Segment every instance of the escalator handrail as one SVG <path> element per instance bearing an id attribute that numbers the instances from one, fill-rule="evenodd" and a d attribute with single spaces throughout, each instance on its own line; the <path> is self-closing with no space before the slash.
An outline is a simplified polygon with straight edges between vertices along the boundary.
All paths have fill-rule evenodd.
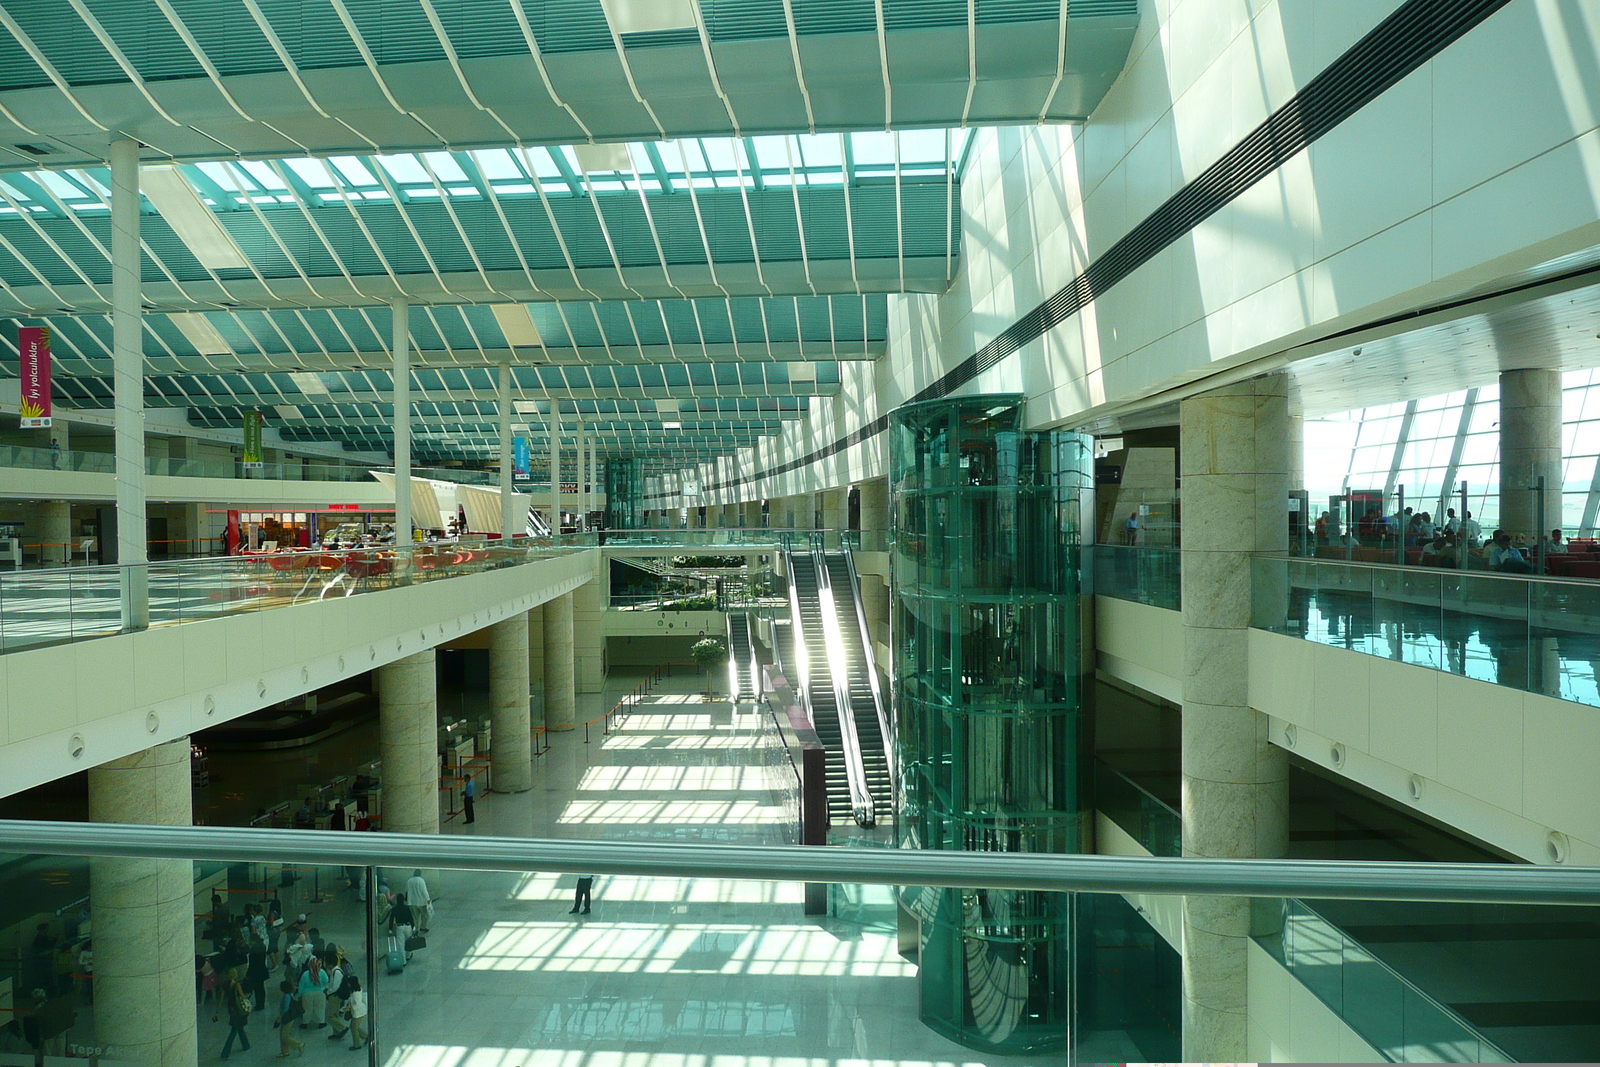
<path id="1" fill-rule="evenodd" d="M 828 655 L 828 672 L 835 696 L 843 751 L 853 810 L 857 823 L 864 827 L 872 827 L 877 819 L 874 799 L 867 783 L 859 737 L 857 733 L 853 703 L 850 698 L 847 665 L 833 662 L 833 657 Z M 825 648 L 844 648 L 843 634 L 839 631 L 838 614 L 824 552 L 820 546 L 812 549 L 813 568 L 817 578 L 817 590 Z"/>
<path id="2" fill-rule="evenodd" d="M 896 785 L 896 761 L 892 758 L 893 738 L 886 706 L 881 692 L 871 635 L 867 625 L 859 579 L 851 550 L 842 550 L 846 562 L 863 650 L 863 666 L 869 681 L 890 781 L 891 789 Z"/>

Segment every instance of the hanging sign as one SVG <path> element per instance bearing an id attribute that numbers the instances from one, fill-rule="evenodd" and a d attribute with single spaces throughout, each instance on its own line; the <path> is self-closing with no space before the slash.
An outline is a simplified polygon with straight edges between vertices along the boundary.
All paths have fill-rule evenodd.
<path id="1" fill-rule="evenodd" d="M 520 435 L 513 438 L 513 474 L 516 479 L 527 479 L 530 473 L 531 453 L 531 446 L 528 438 Z"/>
<path id="2" fill-rule="evenodd" d="M 25 428 L 47 428 L 52 425 L 50 332 L 48 327 L 20 327 L 18 331 L 18 345 L 20 356 L 19 370 L 21 381 L 20 427 Z"/>
<path id="3" fill-rule="evenodd" d="M 246 469 L 263 469 L 263 451 L 262 442 L 263 416 L 261 412 L 253 410 L 243 412 L 243 437 L 242 466 Z"/>

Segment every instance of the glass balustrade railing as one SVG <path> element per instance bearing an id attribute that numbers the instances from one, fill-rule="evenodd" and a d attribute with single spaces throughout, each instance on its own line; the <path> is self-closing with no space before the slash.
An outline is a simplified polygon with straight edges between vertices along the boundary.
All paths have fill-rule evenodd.
<path id="1" fill-rule="evenodd" d="M 1323 644 L 1600 708 L 1596 663 L 1600 661 L 1600 583 L 1573 579 L 1539 578 L 1314 559 L 1258 557 L 1252 563 L 1253 626 Z"/>
<path id="2" fill-rule="evenodd" d="M 1095 797 L 1097 810 L 1130 835 L 1136 842 L 1153 856 L 1164 857 L 1182 856 L 1182 827 L 1180 815 L 1153 794 L 1102 760 L 1095 761 Z"/>
<path id="3" fill-rule="evenodd" d="M 1390 962 L 1300 898 L 1266 897 L 1253 901 L 1256 941 L 1380 1055 L 1393 1062 L 1513 1062 L 1483 1031 L 1401 973 L 1406 970 L 1438 991 L 1461 988 L 1448 953 L 1476 945 L 1500 923 L 1525 917 L 1530 924 L 1549 920 L 1530 909 L 1470 912 L 1467 905 L 1376 904 L 1358 901 L 1329 902 L 1318 906 L 1337 915 L 1343 925 L 1390 949 Z M 1179 813 L 1104 761 L 1096 760 L 1096 808 L 1154 856 L 1175 857 L 1182 854 L 1182 821 Z M 1429 960 L 1427 950 L 1443 941 L 1451 946 Z M 1525 957 L 1528 953 L 1508 940 L 1509 953 Z"/>
<path id="4" fill-rule="evenodd" d="M 517 565 L 595 547 L 592 535 L 564 535 L 557 544 L 548 538 L 472 539 L 405 546 L 280 552 L 122 566 L 97 566 L 0 574 L 0 653 L 112 635 L 126 631 L 124 597 L 130 580 L 140 580 L 147 591 L 149 626 L 163 626 L 384 590 Z"/>
<path id="5" fill-rule="evenodd" d="M 1515 1012 L 1481 1010 L 1486 994 L 1460 994 L 1471 1006 L 1465 1008 L 1490 1023 L 1476 1026 L 1457 1011 L 1424 992 L 1370 948 L 1330 921 L 1302 899 L 1257 901 L 1257 911 L 1269 913 L 1265 923 L 1273 932 L 1254 939 L 1378 1053 L 1391 1062 L 1495 1063 L 1518 1062 L 1490 1038 L 1491 1030 L 1528 1029 L 1542 1009 L 1522 1003 L 1523 1019 L 1517 1021 Z M 1416 960 L 1428 950 L 1423 938 L 1456 927 L 1455 939 L 1446 949 L 1471 956 L 1475 939 L 1495 935 L 1494 922 L 1443 923 L 1402 907 L 1387 909 L 1386 921 L 1359 928 L 1369 938 L 1387 938 L 1386 946 L 1414 973 L 1439 988 L 1468 990 L 1475 982 L 1441 960 Z M 1499 919 L 1541 921 L 1533 909 L 1502 908 Z M 1426 932 L 1410 932 L 1419 919 L 1435 928 Z"/>
<path id="6" fill-rule="evenodd" d="M 1176 547 L 1097 544 L 1087 549 L 1092 561 L 1095 594 L 1172 610 L 1182 610 L 1181 553 Z"/>
<path id="7" fill-rule="evenodd" d="M 237 460 L 180 459 L 146 456 L 145 466 L 147 475 L 160 476 L 336 482 L 369 482 L 369 468 L 362 466 L 343 466 L 318 461 L 264 464 L 260 467 L 247 469 Z M 115 457 L 113 453 L 10 446 L 0 446 L 0 468 L 72 471 L 105 474 L 115 474 Z M 429 476 L 418 472 L 417 477 Z"/>
<path id="8" fill-rule="evenodd" d="M 1424 900 L 1481 900 L 1488 908 L 1432 950 L 1433 972 L 1450 983 L 1460 1011 L 1425 996 L 1299 901 L 1259 910 L 1257 939 L 1369 1044 L 1371 1058 L 1487 1062 L 1507 1059 L 1491 1035 L 1517 1029 L 1516 1012 L 1547 1018 L 1572 1010 L 1594 983 L 1586 957 L 1574 952 L 1558 974 L 1518 973 L 1527 1000 L 1513 1005 L 1479 1003 L 1497 925 L 1584 911 L 1548 905 L 1600 902 L 1600 876 L 1579 870 L 1503 866 L 1180 860 L 781 846 L 752 827 L 732 844 L 663 844 L 629 838 L 693 825 L 692 796 L 653 806 L 646 825 L 638 797 L 602 796 L 563 817 L 579 840 L 1 822 L 0 923 L 24 948 L 2 964 L 12 978 L 15 1052 L 125 1060 L 152 1020 L 191 1012 L 202 1065 L 254 1046 L 310 1059 L 377 1064 L 645 1063 L 839 1061 L 984 1064 L 1164 1061 L 1179 1058 L 1179 959 L 1119 895 L 1211 892 L 1278 897 L 1298 887 L 1346 898 L 1381 897 L 1391 946 L 1413 936 L 1406 917 L 1432 921 Z M 986 941 L 959 961 L 916 950 L 883 924 L 805 915 L 805 883 L 953 887 L 985 919 Z M 1032 932 L 995 905 L 1010 891 L 1061 892 L 1073 929 L 1046 1003 L 1009 994 L 1037 963 Z M 141 922 L 164 930 L 146 949 L 195 968 L 195 982 L 160 984 L 94 962 L 112 960 Z M 1327 1059 L 1331 1050 L 1291 1032 L 1288 995 L 1251 1020 L 1283 1028 L 1273 1041 Z M 1585 1025 L 1538 1034 L 1549 1060 L 1582 1060 Z M 959 1001 L 960 1030 L 940 1033 L 921 1023 L 932 996 Z M 116 1003 L 142 1004 L 144 1012 L 98 1010 Z"/>
<path id="9" fill-rule="evenodd" d="M 854 547 L 859 535 L 858 531 L 821 531 L 790 529 L 757 528 L 739 529 L 644 528 L 640 529 L 602 531 L 603 542 L 606 547 L 665 547 L 702 548 L 718 546 L 757 548 L 781 548 L 786 550 L 807 551 L 814 545 L 830 550 Z"/>
<path id="10" fill-rule="evenodd" d="M 393 467 L 373 467 L 313 459 L 283 463 L 267 463 L 248 469 L 237 459 L 180 459 L 146 456 L 145 467 L 148 475 L 201 478 L 333 482 L 369 482 L 372 470 L 393 475 Z M 115 474 L 115 457 L 113 453 L 0 445 L 0 468 L 72 471 L 105 474 Z M 411 473 L 414 478 L 473 485 L 498 486 L 499 477 L 497 472 L 448 468 L 413 467 Z M 519 493 L 549 496 L 549 487 L 523 484 L 516 487 Z"/>

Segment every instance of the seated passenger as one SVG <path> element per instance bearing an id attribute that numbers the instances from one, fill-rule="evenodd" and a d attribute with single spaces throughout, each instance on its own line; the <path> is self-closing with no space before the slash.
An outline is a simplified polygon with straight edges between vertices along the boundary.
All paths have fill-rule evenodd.
<path id="1" fill-rule="evenodd" d="M 1503 530 L 1497 530 L 1488 552 L 1489 569 L 1504 573 L 1521 574 L 1532 574 L 1532 569 L 1518 548 L 1513 547 L 1510 535 Z"/>
<path id="2" fill-rule="evenodd" d="M 1422 547 L 1421 561 L 1424 566 L 1434 566 L 1451 567 L 1455 566 L 1455 546 L 1449 538 L 1441 534 L 1436 536 Z"/>
<path id="3" fill-rule="evenodd" d="M 1544 549 L 1547 554 L 1564 554 L 1570 551 L 1568 542 L 1562 538 L 1562 530 L 1558 528 L 1551 531 L 1548 537 L 1544 539 Z"/>

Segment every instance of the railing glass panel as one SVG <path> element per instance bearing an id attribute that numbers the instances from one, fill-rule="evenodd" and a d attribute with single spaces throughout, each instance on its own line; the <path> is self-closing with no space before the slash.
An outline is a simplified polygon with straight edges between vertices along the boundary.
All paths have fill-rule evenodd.
<path id="1" fill-rule="evenodd" d="M 1094 594 L 1136 602 L 1170 610 L 1182 610 L 1181 573 L 1181 552 L 1175 547 L 1155 547 L 1096 544 L 1088 550 L 1093 560 Z"/>
<path id="2" fill-rule="evenodd" d="M 518 538 L 507 541 L 477 539 L 410 546 L 327 551 L 313 550 L 130 565 L 0 573 L 0 653 L 115 634 L 123 631 L 123 585 L 129 575 L 143 576 L 149 591 L 149 626 L 161 626 L 365 593 L 533 562 L 559 554 L 594 548 L 595 535 L 566 535 L 556 544 L 548 538 Z"/>
<path id="3" fill-rule="evenodd" d="M 1056 856 L 1009 857 L 814 848 L 760 848 L 765 830 L 724 826 L 720 835 L 699 834 L 690 798 L 648 804 L 653 822 L 640 824 L 640 800 L 621 795 L 568 813 L 592 841 L 75 825 L 65 836 L 47 824 L 0 823 L 0 847 L 24 849 L 41 839 L 125 854 L 92 858 L 13 850 L 0 864 L 19 948 L 11 963 L 15 1051 L 139 1061 L 135 1045 L 150 1019 L 192 1016 L 200 1063 L 210 1065 L 249 1042 L 318 1059 L 382 1064 L 584 1062 L 632 1051 L 673 1064 L 701 1057 L 860 1059 L 907 1063 L 1008 1063 L 958 1042 L 990 1043 L 1047 1007 L 1066 1022 L 1061 1046 L 1029 1062 L 1170 1060 L 1178 1056 L 1178 957 L 1118 893 L 1200 886 L 1167 878 L 1181 866 L 1214 878 L 1225 863 Z M 1586 910 L 1535 905 L 1287 901 L 1258 907 L 1256 940 L 1382 1057 L 1395 1061 L 1592 1060 Z M 945 1024 L 918 998 L 920 962 L 891 927 L 805 915 L 804 875 L 876 886 L 891 877 L 923 885 L 1038 887 L 1013 873 L 1032 866 L 1071 886 L 1096 877 L 1106 892 L 1065 894 L 1076 929 L 1048 1005 L 1012 995 L 1029 971 L 1038 942 L 1018 917 L 990 908 L 991 889 L 965 888 L 956 895 L 983 916 L 994 947 L 968 956 L 964 980 L 983 995 L 960 1033 L 938 1032 L 918 1019 Z M 1539 882 L 1564 899 L 1600 900 L 1600 885 L 1580 871 L 1539 872 L 1513 866 L 1245 863 L 1255 886 L 1270 890 L 1314 870 L 1326 885 L 1385 883 L 1390 894 L 1458 894 L 1470 869 L 1484 898 Z M 1574 943 L 1555 968 L 1508 967 L 1507 943 L 1558 934 Z M 1393 965 L 1403 957 L 1449 990 L 1431 997 Z M 196 968 L 195 982 L 155 983 L 144 976 L 170 964 Z M 1516 1004 L 1485 999 L 1508 969 L 1523 996 Z M 115 964 L 131 939 L 148 953 L 128 978 Z M 1261 1020 L 1290 1048 L 1288 1007 Z M 673 826 L 699 845 L 645 843 Z M 1346 914 L 1364 907 L 1369 929 L 1357 941 Z M 146 1012 L 103 1011 L 128 997 Z M 321 969 L 338 970 L 338 985 L 321 990 Z"/>
<path id="4" fill-rule="evenodd" d="M 1470 911 L 1471 905 L 1379 904 L 1346 901 L 1330 902 L 1344 926 L 1366 931 L 1368 938 L 1390 948 L 1392 965 L 1304 901 L 1293 898 L 1259 898 L 1253 903 L 1257 941 L 1379 1054 L 1394 1062 L 1510 1062 L 1509 1056 L 1459 1014 L 1403 976 L 1400 967 L 1427 978 L 1434 989 L 1453 987 L 1451 953 L 1491 953 L 1480 946 L 1493 939 L 1494 920 L 1536 919 L 1531 908 Z M 1181 856 L 1181 815 L 1103 760 L 1096 762 L 1097 809 L 1155 856 Z M 1513 944 L 1511 954 L 1526 956 Z"/>
<path id="5" fill-rule="evenodd" d="M 1262 556 L 1252 561 L 1253 626 L 1277 633 L 1600 708 L 1595 664 L 1600 661 L 1600 582 L 1498 575 L 1335 561 Z"/>

